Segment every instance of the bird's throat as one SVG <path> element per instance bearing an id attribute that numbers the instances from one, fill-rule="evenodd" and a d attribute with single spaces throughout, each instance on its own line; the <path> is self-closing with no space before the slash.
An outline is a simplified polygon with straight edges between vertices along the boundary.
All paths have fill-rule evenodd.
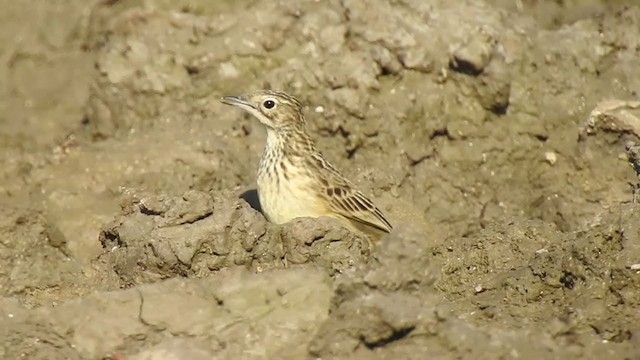
<path id="1" fill-rule="evenodd" d="M 279 132 L 271 128 L 267 128 L 267 138 L 261 161 L 261 168 L 267 167 L 271 167 L 275 163 L 279 161 L 285 152 L 286 140 Z"/>

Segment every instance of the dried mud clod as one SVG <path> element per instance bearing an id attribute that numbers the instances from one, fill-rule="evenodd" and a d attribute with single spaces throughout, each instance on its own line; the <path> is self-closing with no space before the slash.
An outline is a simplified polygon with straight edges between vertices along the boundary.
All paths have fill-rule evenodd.
<path id="1" fill-rule="evenodd" d="M 640 287 L 633 266 L 640 257 L 640 248 L 636 239 L 640 234 L 636 225 L 638 206 L 632 203 L 627 206 L 615 206 L 593 220 L 584 230 L 570 234 L 562 233 L 542 222 L 517 220 L 493 224 L 476 236 L 447 242 L 436 250 L 437 257 L 443 259 L 443 276 L 436 285 L 448 298 L 457 302 L 458 312 L 478 311 L 472 322 L 482 323 L 530 312 L 542 317 L 549 324 L 556 322 L 563 325 L 555 329 L 547 329 L 569 338 L 586 332 L 600 341 L 625 342 L 630 334 L 637 331 L 636 322 L 627 320 L 637 317 L 636 311 L 623 305 L 638 302 L 630 298 L 631 294 L 640 291 Z M 549 302 L 554 303 L 554 311 L 544 310 Z M 583 304 L 580 299 L 592 299 L 591 305 Z M 620 311 L 625 312 L 626 316 L 621 318 L 617 316 Z"/>
<path id="2" fill-rule="evenodd" d="M 504 48 L 492 34 L 482 28 L 476 33 L 470 36 L 469 40 L 452 53 L 449 65 L 452 70 L 472 77 L 468 82 L 476 93 L 480 103 L 484 108 L 497 114 L 503 114 L 507 111 L 511 89 L 511 76 L 505 60 Z"/>
<path id="3" fill-rule="evenodd" d="M 437 267 L 429 259 L 427 252 L 422 245 L 424 240 L 418 233 L 412 234 L 408 231 L 400 230 L 385 238 L 373 254 L 373 259 L 370 263 L 358 265 L 355 270 L 338 278 L 336 292 L 333 298 L 329 318 L 322 326 L 310 345 L 310 354 L 320 357 L 349 357 L 359 345 L 371 350 L 411 336 L 414 331 L 419 333 L 423 331 L 422 327 L 434 320 L 434 309 L 438 303 L 437 296 L 429 291 L 437 275 Z"/>
<path id="4" fill-rule="evenodd" d="M 35 306 L 42 302 L 46 302 L 46 293 L 53 292 L 63 289 L 73 291 L 73 287 L 84 280 L 79 276 L 81 272 L 80 265 L 69 258 L 65 239 L 53 222 L 47 219 L 40 212 L 24 209 L 0 206 L 0 295 L 14 297 L 29 305 Z"/>
<path id="5" fill-rule="evenodd" d="M 640 148 L 637 144 L 640 139 L 640 101 L 627 101 L 616 99 L 602 101 L 591 111 L 579 134 L 579 141 L 584 141 L 590 136 L 594 136 L 599 133 L 612 134 L 619 139 L 628 139 L 624 143 L 624 149 L 629 163 L 636 174 L 636 178 L 640 180 Z M 629 182 L 633 195 L 633 202 L 636 202 L 637 191 L 640 187 L 640 182 Z"/>
<path id="6" fill-rule="evenodd" d="M 626 101 L 617 99 L 601 101 L 591 112 L 580 132 L 580 139 L 585 139 L 586 136 L 593 135 L 600 131 L 618 133 L 628 133 L 636 137 L 636 139 L 640 138 L 640 101 Z"/>
<path id="7" fill-rule="evenodd" d="M 201 277 L 226 267 L 243 266 L 259 271 L 308 263 L 314 263 L 330 273 L 340 272 L 367 260 L 369 251 L 369 241 L 362 235 L 352 233 L 333 220 L 327 219 L 297 219 L 287 224 L 278 226 L 268 224 L 262 215 L 243 200 L 230 193 L 213 199 L 209 193 L 192 190 L 180 197 L 174 198 L 129 191 L 123 204 L 123 214 L 106 226 L 100 235 L 100 241 L 105 251 L 100 260 L 110 263 L 126 285 L 155 281 L 176 276 L 192 276 Z"/>
<path id="8" fill-rule="evenodd" d="M 625 145 L 625 150 L 629 163 L 635 172 L 636 176 L 639 181 L 634 182 L 630 184 L 633 194 L 633 202 L 636 203 L 637 199 L 638 192 L 640 189 L 640 146 L 636 145 L 635 141 L 628 141 Z"/>
<path id="9" fill-rule="evenodd" d="M 358 266 L 356 270 L 339 277 L 328 318 L 322 325 L 309 345 L 311 355 L 322 358 L 369 359 L 382 352 L 388 358 L 419 359 L 424 358 L 424 349 L 428 348 L 431 356 L 441 355 L 445 359 L 451 352 L 464 353 L 467 358 L 485 358 L 486 353 L 494 357 L 507 357 L 515 353 L 535 353 L 539 351 L 539 343 L 549 343 L 550 337 L 542 331 L 530 334 L 525 340 L 518 331 L 501 328 L 486 327 L 474 321 L 478 307 L 460 309 L 457 305 L 460 301 L 450 302 L 457 295 L 445 289 L 443 299 L 441 283 L 450 281 L 457 285 L 461 285 L 447 273 L 449 256 L 442 261 L 438 248 L 430 249 L 424 247 L 425 233 L 405 228 L 393 233 L 373 254 L 375 261 Z M 555 352 L 568 356 L 572 352 L 561 347 L 553 347 Z M 488 266 L 494 271 L 499 271 L 501 265 L 497 262 Z M 473 298 L 475 289 L 468 289 L 464 297 Z M 461 259 L 455 251 L 450 256 Z M 464 313 L 465 321 L 459 317 Z M 492 306 L 499 306 L 499 300 Z"/>

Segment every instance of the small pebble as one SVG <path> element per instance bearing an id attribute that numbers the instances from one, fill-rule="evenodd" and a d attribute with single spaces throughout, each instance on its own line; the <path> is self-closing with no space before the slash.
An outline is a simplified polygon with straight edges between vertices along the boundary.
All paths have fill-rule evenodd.
<path id="1" fill-rule="evenodd" d="M 545 159 L 549 164 L 554 165 L 557 161 L 557 156 L 555 152 L 549 151 L 550 152 L 545 152 L 544 157 L 545 155 Z"/>

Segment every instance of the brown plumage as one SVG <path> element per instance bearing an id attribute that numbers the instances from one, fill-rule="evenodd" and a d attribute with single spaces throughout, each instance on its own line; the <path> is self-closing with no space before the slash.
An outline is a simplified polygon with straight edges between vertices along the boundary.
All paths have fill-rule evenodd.
<path id="1" fill-rule="evenodd" d="M 239 107 L 255 116 L 267 128 L 267 142 L 260 163 L 257 182 L 259 199 L 264 213 L 269 221 L 280 224 L 299 217 L 314 217 L 327 216 L 341 220 L 347 227 L 367 232 L 374 229 L 389 233 L 393 228 L 381 211 L 362 193 L 317 151 L 313 142 L 308 134 L 300 102 L 284 92 L 262 90 L 243 96 L 227 96 L 220 99 L 223 103 Z"/>

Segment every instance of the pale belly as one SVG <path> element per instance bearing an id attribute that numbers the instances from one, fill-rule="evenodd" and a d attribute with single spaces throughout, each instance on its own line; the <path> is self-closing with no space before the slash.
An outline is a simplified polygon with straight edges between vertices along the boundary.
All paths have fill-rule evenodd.
<path id="1" fill-rule="evenodd" d="M 278 183 L 272 181 L 268 178 L 259 177 L 257 182 L 258 188 L 258 193 L 263 212 L 270 222 L 278 224 L 282 224 L 299 217 L 318 217 L 327 215 L 327 208 L 323 201 L 315 196 L 311 190 L 313 186 L 310 179 L 299 178 L 295 181 L 288 181 L 283 179 Z"/>

